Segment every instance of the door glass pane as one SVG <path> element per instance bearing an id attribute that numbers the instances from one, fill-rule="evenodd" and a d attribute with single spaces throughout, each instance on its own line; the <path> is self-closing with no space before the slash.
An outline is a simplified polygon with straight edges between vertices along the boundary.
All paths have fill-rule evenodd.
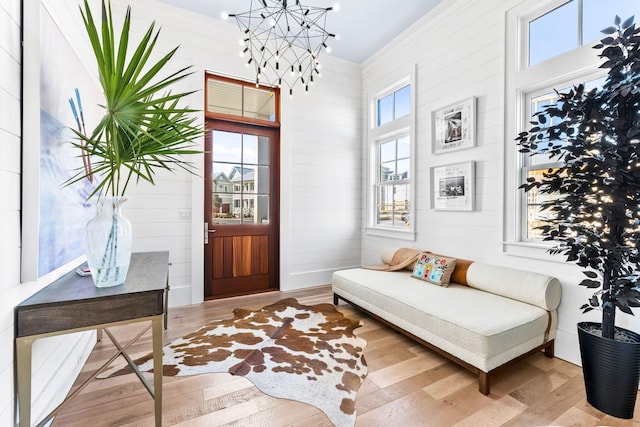
<path id="1" fill-rule="evenodd" d="M 225 162 L 240 163 L 242 160 L 242 134 L 222 131 L 213 131 L 213 160 L 217 162 Z"/>
<path id="2" fill-rule="evenodd" d="M 258 195 L 256 198 L 255 214 L 254 217 L 256 223 L 261 224 L 269 224 L 269 195 Z"/>
<path id="3" fill-rule="evenodd" d="M 264 165 L 269 165 L 269 138 L 264 136 L 250 135 L 245 134 L 243 140 L 243 161 L 245 164 Z"/>
<path id="4" fill-rule="evenodd" d="M 266 224 L 269 220 L 269 211 L 268 206 L 270 189 L 269 144 L 268 137 L 222 131 L 213 131 L 212 172 L 212 221 L 217 224 Z"/>
<path id="5" fill-rule="evenodd" d="M 261 194 L 269 194 L 269 176 L 270 171 L 268 166 L 257 166 L 255 170 L 255 179 L 254 192 Z"/>
<path id="6" fill-rule="evenodd" d="M 212 167 L 213 191 L 223 193 L 231 193 L 235 191 L 234 187 L 234 183 L 230 177 L 234 168 L 234 165 L 230 164 L 213 162 Z"/>
<path id="7" fill-rule="evenodd" d="M 253 223 L 254 221 L 255 198 L 253 197 L 247 196 L 242 198 L 242 211 L 241 213 L 242 223 Z"/>
<path id="8" fill-rule="evenodd" d="M 243 188 L 245 194 L 255 194 L 260 193 L 265 194 L 269 193 L 269 166 L 255 166 L 245 168 L 245 172 L 243 180 Z"/>
<path id="9" fill-rule="evenodd" d="M 230 168 L 229 179 L 232 184 L 232 192 L 239 194 L 243 193 L 244 179 L 248 171 L 240 165 L 234 165 L 232 164 L 227 166 Z"/>
<path id="10" fill-rule="evenodd" d="M 578 47 L 578 0 L 573 0 L 565 4 L 534 20 L 529 23 L 529 66 L 533 65 Z M 609 0 L 605 1 L 609 4 Z"/>

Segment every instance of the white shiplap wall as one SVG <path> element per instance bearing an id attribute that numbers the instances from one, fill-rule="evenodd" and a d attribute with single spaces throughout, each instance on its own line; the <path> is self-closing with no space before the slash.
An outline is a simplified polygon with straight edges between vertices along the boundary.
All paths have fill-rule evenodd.
<path id="1" fill-rule="evenodd" d="M 13 345 L 13 306 L 17 303 L 14 289 L 19 286 L 20 276 L 20 101 L 20 0 L 0 0 L 0 111 L 4 111 L 0 116 L 0 201 L 0 233 L 3 237 L 0 241 L 0 303 L 0 346 L 3 350 L 0 355 L 0 425 L 13 425 Z"/>
<path id="2" fill-rule="evenodd" d="M 361 121 L 360 80 L 359 67 L 351 66 L 347 69 L 341 70 L 324 65 L 322 81 L 313 87 L 313 98 L 306 96 L 291 100 L 286 97 L 283 102 L 283 123 L 296 123 L 295 128 L 283 128 L 282 212 L 281 223 L 283 244 L 288 245 L 281 252 L 281 289 L 285 290 L 330 283 L 332 271 L 357 263 L 360 254 L 361 170 L 360 125 Z"/>
<path id="3" fill-rule="evenodd" d="M 416 86 L 416 241 L 410 242 L 364 235 L 362 245 L 362 264 L 378 263 L 380 250 L 384 246 L 409 246 L 457 257 L 494 263 L 547 273 L 560 278 L 563 288 L 563 299 L 560 307 L 556 355 L 575 364 L 580 363 L 576 327 L 578 321 L 597 319 L 597 315 L 582 316 L 579 309 L 590 292 L 576 285 L 583 277 L 577 267 L 564 263 L 561 256 L 549 261 L 505 255 L 502 250 L 504 211 L 513 207 L 504 204 L 505 180 L 514 179 L 504 173 L 505 162 L 514 162 L 513 158 L 505 158 L 505 144 L 513 144 L 515 135 L 505 135 L 505 37 L 516 37 L 513 33 L 505 36 L 505 14 L 509 9 L 526 2 L 538 4 L 538 0 L 487 0 L 480 2 L 461 0 L 447 0 L 363 64 L 363 94 L 375 93 L 397 69 L 407 68 L 415 64 L 417 69 Z M 475 148 L 437 155 L 431 154 L 431 111 L 470 96 L 477 97 L 477 144 Z M 435 211 L 430 208 L 431 185 L 429 172 L 431 167 L 468 160 L 476 161 L 476 210 L 472 212 L 451 212 Z M 636 320 L 620 313 L 620 324 L 639 331 L 640 325 Z M 364 141 L 363 150 L 368 146 Z"/>
<path id="4" fill-rule="evenodd" d="M 332 271 L 357 263 L 360 256 L 361 176 L 361 65 L 326 56 L 323 62 L 323 75 L 306 95 L 282 96 L 281 157 L 281 289 L 292 289 L 329 283 Z M 175 173 L 160 173 L 155 187 L 143 184 L 131 189 L 123 212 L 134 224 L 134 251 L 169 250 L 172 256 L 170 306 L 202 302 L 202 261 L 203 179 L 180 171 Z M 0 141 L 3 147 L 0 162 L 0 215 L 3 239 L 0 239 L 0 343 L 4 349 L 13 348 L 13 310 L 15 305 L 42 287 L 45 283 L 20 283 L 19 269 L 20 249 L 20 0 L 0 0 L 0 103 L 3 113 L 0 117 Z M 246 79 L 251 77 L 238 56 L 238 30 L 234 25 L 188 13 L 155 0 L 111 0 L 114 16 L 122 16 L 128 3 L 132 5 L 133 31 L 139 35 L 154 20 L 162 28 L 158 49 L 163 53 L 177 45 L 181 46 L 172 64 L 177 68 L 193 64 L 195 73 L 174 90 L 200 90 L 189 98 L 189 106 L 203 109 L 203 71 L 208 70 Z M 87 333 L 38 341 L 35 345 L 33 371 L 34 416 L 38 417 L 53 408 L 60 397 L 66 394 L 93 343 L 93 335 Z M 90 49 L 86 42 L 76 0 L 43 0 L 44 5 L 89 69 L 93 68 Z M 11 350 L 0 354 L 0 425 L 12 425 L 14 416 L 13 359 Z M 89 0 L 95 12 L 99 18 L 99 0 Z M 192 221 L 181 220 L 181 212 L 191 211 Z M 202 158 L 196 157 L 193 162 L 202 169 Z"/>

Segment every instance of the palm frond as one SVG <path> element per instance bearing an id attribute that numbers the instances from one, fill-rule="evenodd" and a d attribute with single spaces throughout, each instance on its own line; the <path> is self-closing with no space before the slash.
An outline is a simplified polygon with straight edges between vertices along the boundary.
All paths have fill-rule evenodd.
<path id="1" fill-rule="evenodd" d="M 82 156 L 90 156 L 93 167 L 88 171 L 82 168 L 64 184 L 68 185 L 95 175 L 100 178 L 95 190 L 89 197 L 106 194 L 123 195 L 131 182 L 143 180 L 155 185 L 156 170 L 161 169 L 172 171 L 178 168 L 194 173 L 193 165 L 182 157 L 202 153 L 194 148 L 194 140 L 203 136 L 204 130 L 196 115 L 200 111 L 179 105 L 186 97 L 192 95 L 194 91 L 171 93 L 168 88 L 192 74 L 189 67 L 180 68 L 164 77 L 159 77 L 177 51 L 178 47 L 171 50 L 152 63 L 150 59 L 154 54 L 160 32 L 152 23 L 135 47 L 130 45 L 131 17 L 131 7 L 127 8 L 122 28 L 116 41 L 111 7 L 103 0 L 102 5 L 101 30 L 98 29 L 87 0 L 80 12 L 95 56 L 100 80 L 105 98 L 104 115 L 88 135 L 74 130 L 75 139 L 72 143 L 80 150 Z M 133 52 L 127 61 L 128 51 Z"/>

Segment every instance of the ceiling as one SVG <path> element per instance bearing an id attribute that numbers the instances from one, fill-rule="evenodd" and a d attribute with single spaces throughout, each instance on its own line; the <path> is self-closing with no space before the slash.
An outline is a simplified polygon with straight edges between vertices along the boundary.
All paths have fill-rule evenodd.
<path id="1" fill-rule="evenodd" d="M 332 43 L 332 55 L 360 64 L 444 0 L 402 0 L 394 7 L 389 7 L 392 3 L 388 0 L 302 0 L 302 5 L 327 7 L 333 5 L 337 1 L 341 7 L 338 12 L 330 12 L 327 18 L 327 30 L 335 34 L 340 34 L 340 39 Z M 251 5 L 251 0 L 159 0 L 168 4 L 217 19 L 221 19 L 221 12 L 238 13 L 248 10 Z"/>

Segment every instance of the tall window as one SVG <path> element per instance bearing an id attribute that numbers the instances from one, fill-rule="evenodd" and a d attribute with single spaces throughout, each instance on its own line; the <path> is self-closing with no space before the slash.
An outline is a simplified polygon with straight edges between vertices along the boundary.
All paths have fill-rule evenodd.
<path id="1" fill-rule="evenodd" d="M 370 173 L 370 181 L 372 185 L 369 221 L 369 232 L 383 235 L 387 232 L 413 232 L 412 213 L 412 190 L 413 172 L 412 167 L 413 139 L 413 107 L 411 78 L 405 78 L 373 97 L 371 101 L 372 117 L 369 133 Z"/>
<path id="2" fill-rule="evenodd" d="M 522 240 L 527 241 L 541 241 L 543 237 L 539 228 L 549 217 L 550 213 L 540 210 L 541 204 L 550 199 L 554 195 L 546 194 L 542 194 L 533 189 L 525 194 L 523 204 L 525 205 L 522 228 L 523 232 Z M 561 163 L 555 162 L 547 154 L 539 153 L 535 153 L 532 155 L 528 154 L 522 158 L 522 171 L 521 182 L 525 182 L 529 178 L 540 178 L 546 171 L 555 169 L 561 165 Z M 571 87 L 563 87 L 560 84 L 561 90 L 542 93 L 534 92 L 527 95 L 526 99 L 527 105 L 526 117 L 531 117 L 535 114 L 543 111 L 546 107 L 554 105 L 559 108 L 562 107 L 558 96 L 558 92 L 567 92 Z M 591 89 L 601 86 L 604 78 L 600 78 L 586 82 L 584 87 Z M 558 124 L 554 122 L 558 118 L 548 118 L 545 125 L 549 126 Z"/>
<path id="3" fill-rule="evenodd" d="M 592 46 L 605 35 L 599 31 L 612 25 L 617 14 L 624 20 L 632 15 L 640 16 L 640 3 L 636 0 L 548 0 L 534 4 L 527 4 L 519 6 L 508 13 L 506 33 L 507 45 L 507 98 L 506 111 L 517 113 L 507 117 L 506 138 L 508 161 L 507 175 L 511 180 L 507 186 L 507 203 L 509 207 L 506 224 L 506 246 L 509 253 L 509 245 L 542 243 L 542 237 L 537 227 L 543 224 L 548 214 L 539 210 L 540 204 L 553 195 L 539 194 L 532 190 L 526 194 L 517 187 L 529 177 L 537 176 L 559 165 L 545 155 L 537 153 L 533 156 L 517 153 L 514 140 L 518 133 L 529 129 L 532 115 L 559 101 L 556 91 L 563 92 L 580 83 L 592 88 L 600 85 L 605 71 L 599 68 L 602 61 Z"/>

